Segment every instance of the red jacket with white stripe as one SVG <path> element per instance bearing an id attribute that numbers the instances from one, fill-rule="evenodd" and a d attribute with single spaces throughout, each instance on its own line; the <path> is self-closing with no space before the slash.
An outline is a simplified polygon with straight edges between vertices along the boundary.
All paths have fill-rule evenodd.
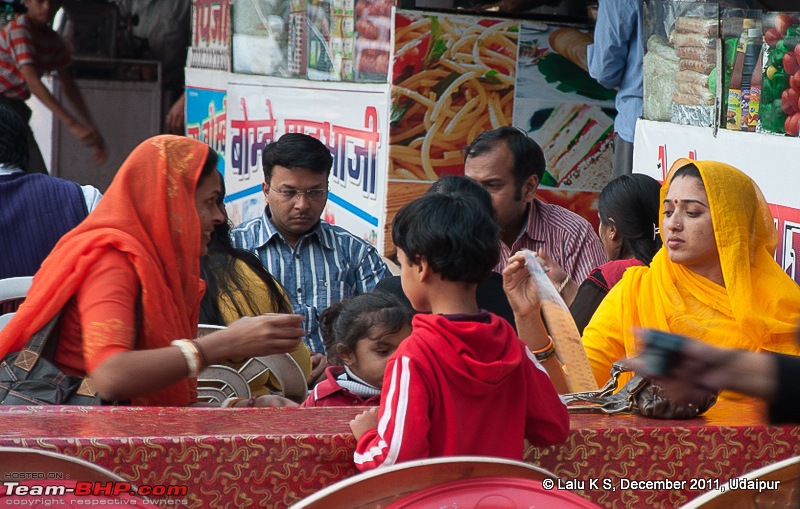
<path id="1" fill-rule="evenodd" d="M 566 406 L 554 388 L 547 374 L 507 322 L 487 312 L 489 323 L 451 320 L 440 315 L 416 315 L 413 320 L 413 332 L 399 347 L 388 363 L 382 389 L 378 428 L 368 431 L 359 438 L 354 459 L 358 469 L 363 471 L 380 466 L 421 458 L 461 455 L 482 455 L 522 460 L 525 437 L 535 446 L 545 446 L 565 441 L 570 427 Z"/>

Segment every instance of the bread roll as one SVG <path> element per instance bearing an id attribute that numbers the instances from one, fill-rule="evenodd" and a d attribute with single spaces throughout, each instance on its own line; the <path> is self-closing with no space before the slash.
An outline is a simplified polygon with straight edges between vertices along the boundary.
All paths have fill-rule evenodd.
<path id="1" fill-rule="evenodd" d="M 714 37 L 717 35 L 718 27 L 718 20 L 713 18 L 689 17 L 681 17 L 677 18 L 675 27 L 677 31 L 700 34 L 706 37 Z"/>
<path id="2" fill-rule="evenodd" d="M 704 37 L 700 34 L 692 33 L 684 33 L 674 30 L 670 33 L 670 37 L 669 41 L 671 45 L 677 48 L 682 47 L 693 47 L 711 49 L 715 48 L 716 44 L 716 38 Z"/>
<path id="3" fill-rule="evenodd" d="M 708 87 L 709 75 L 690 70 L 680 70 L 676 75 L 675 80 L 679 82 L 696 84 L 698 85 Z"/>
<path id="4" fill-rule="evenodd" d="M 713 71 L 716 66 L 714 62 L 705 62 L 688 59 L 680 59 L 679 70 L 689 70 L 697 72 L 708 75 Z"/>
<path id="5" fill-rule="evenodd" d="M 593 43 L 593 36 L 590 34 L 575 28 L 562 27 L 555 30 L 549 35 L 549 44 L 551 49 L 564 57 L 581 68 L 588 72 L 587 55 L 587 46 Z"/>
<path id="6" fill-rule="evenodd" d="M 677 47 L 677 55 L 682 59 L 698 61 L 709 64 L 716 64 L 716 53 L 714 48 L 703 48 L 686 46 L 684 47 Z"/>

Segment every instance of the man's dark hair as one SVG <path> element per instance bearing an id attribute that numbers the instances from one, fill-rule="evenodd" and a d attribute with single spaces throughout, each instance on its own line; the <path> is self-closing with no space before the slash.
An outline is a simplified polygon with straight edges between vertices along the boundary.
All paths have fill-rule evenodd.
<path id="1" fill-rule="evenodd" d="M 516 185 L 515 200 L 522 199 L 522 188 L 525 181 L 534 174 L 541 180 L 544 175 L 546 164 L 543 152 L 540 146 L 523 131 L 515 127 L 505 126 L 493 130 L 485 131 L 476 137 L 465 150 L 465 163 L 468 158 L 478 156 L 491 151 L 500 143 L 504 142 L 510 150 L 514 160 L 512 170 Z"/>
<path id="2" fill-rule="evenodd" d="M 28 159 L 28 141 L 26 135 L 28 127 L 22 118 L 14 111 L 6 106 L 0 105 L 0 164 L 11 166 L 27 171 Z"/>
<path id="3" fill-rule="evenodd" d="M 331 170 L 333 159 L 329 149 L 319 140 L 311 136 L 300 133 L 286 133 L 276 141 L 266 146 L 263 151 L 262 160 L 265 182 L 270 183 L 273 168 L 276 164 L 290 170 L 297 169 L 307 169 L 320 174 L 328 174 Z"/>
<path id="4" fill-rule="evenodd" d="M 463 194 L 459 195 L 435 193 L 427 193 L 420 198 L 402 207 L 394 218 L 392 230 L 394 244 L 405 252 L 411 262 L 418 262 L 420 257 L 425 257 L 431 268 L 445 280 L 478 283 L 486 279 L 499 261 L 499 241 L 500 230 L 490 213 L 475 197 Z"/>

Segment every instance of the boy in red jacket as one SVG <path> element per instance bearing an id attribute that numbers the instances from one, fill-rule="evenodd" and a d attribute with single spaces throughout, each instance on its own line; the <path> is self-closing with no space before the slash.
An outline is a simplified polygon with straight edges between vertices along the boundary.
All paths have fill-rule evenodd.
<path id="1" fill-rule="evenodd" d="M 420 458 L 462 455 L 483 455 L 522 460 L 525 438 L 538 447 L 564 442 L 570 429 L 567 409 L 544 370 L 505 320 L 478 308 L 475 296 L 477 283 L 488 276 L 497 262 L 499 229 L 491 215 L 476 197 L 459 193 L 429 194 L 401 208 L 393 222 L 393 240 L 398 249 L 403 290 L 416 310 L 431 312 L 413 317 L 411 335 L 402 342 L 387 364 L 379 408 L 363 412 L 349 423 L 358 442 L 354 460 L 361 471 Z"/>

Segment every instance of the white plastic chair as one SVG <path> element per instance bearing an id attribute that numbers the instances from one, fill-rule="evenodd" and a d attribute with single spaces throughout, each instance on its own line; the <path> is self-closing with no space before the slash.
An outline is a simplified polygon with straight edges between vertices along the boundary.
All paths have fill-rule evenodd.
<path id="1" fill-rule="evenodd" d="M 125 482 L 126 480 L 109 470 L 81 459 L 50 451 L 18 447 L 0 447 L 0 478 L 6 479 L 8 474 L 27 472 L 43 473 L 48 472 L 58 472 L 62 478 L 84 481 L 114 481 Z"/>
<path id="2" fill-rule="evenodd" d="M 527 463 L 501 458 L 482 456 L 454 456 L 415 460 L 375 469 L 337 482 L 294 504 L 291 509 L 349 509 L 401 507 L 412 507 L 402 502 L 418 493 L 437 487 L 446 488 L 452 486 L 453 507 L 476 507 L 475 503 L 461 505 L 456 503 L 458 490 L 466 485 L 494 479 L 512 479 L 532 481 L 557 481 L 557 476 L 546 470 Z M 577 503 L 558 506 L 576 508 L 599 507 L 573 493 L 568 493 Z M 525 507 L 549 507 L 546 502 L 537 505 L 536 494 L 532 491 Z M 518 505 L 503 505 L 503 507 L 523 507 Z M 493 507 L 490 502 L 482 507 Z M 535 483 L 531 483 L 531 489 L 535 488 Z M 487 497 L 492 493 L 486 492 Z"/>
<path id="3" fill-rule="evenodd" d="M 7 301 L 14 300 L 26 297 L 28 291 L 33 281 L 33 277 L 29 276 L 17 277 L 0 279 L 0 303 Z M 0 316 L 0 331 L 10 321 L 14 314 L 13 311 Z"/>
<path id="4" fill-rule="evenodd" d="M 727 482 L 719 487 L 707 492 L 683 505 L 679 509 L 760 509 L 775 508 L 779 507 L 794 508 L 800 507 L 800 456 L 796 456 L 759 468 Z"/>

